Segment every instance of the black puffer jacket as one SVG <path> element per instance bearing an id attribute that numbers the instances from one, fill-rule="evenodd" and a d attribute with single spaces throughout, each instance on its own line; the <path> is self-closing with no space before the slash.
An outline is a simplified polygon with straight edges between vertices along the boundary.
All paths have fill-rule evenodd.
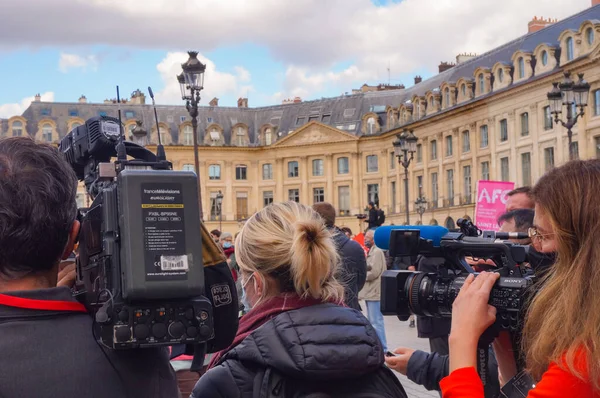
<path id="1" fill-rule="evenodd" d="M 251 398 L 256 383 L 260 384 L 266 367 L 271 367 L 287 377 L 311 381 L 326 380 L 334 384 L 336 380 L 357 378 L 380 370 L 384 361 L 384 355 L 375 331 L 366 318 L 359 312 L 355 310 L 331 304 L 320 304 L 280 314 L 257 329 L 234 348 L 224 355 L 219 364 L 201 377 L 194 389 L 191 398 Z"/>
<path id="2" fill-rule="evenodd" d="M 340 275 L 338 275 L 339 280 L 345 285 L 344 297 L 344 301 L 347 306 L 354 309 L 361 310 L 358 297 L 358 294 L 365 284 L 367 271 L 366 256 L 364 251 L 360 245 L 356 242 L 351 240 L 344 234 L 337 229 L 332 231 L 337 250 L 341 258 Z"/>

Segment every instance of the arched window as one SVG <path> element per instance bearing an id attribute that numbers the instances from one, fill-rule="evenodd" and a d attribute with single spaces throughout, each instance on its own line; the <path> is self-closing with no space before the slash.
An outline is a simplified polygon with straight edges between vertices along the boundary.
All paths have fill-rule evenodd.
<path id="1" fill-rule="evenodd" d="M 53 129 L 51 124 L 47 123 L 46 122 L 43 126 L 42 124 L 42 139 L 47 142 L 52 142 Z"/>
<path id="2" fill-rule="evenodd" d="M 519 77 L 521 79 L 525 77 L 525 66 L 524 59 L 525 58 L 521 57 L 518 59 Z"/>
<path id="3" fill-rule="evenodd" d="M 220 134 L 217 128 L 213 127 L 210 131 L 209 133 L 210 139 L 213 143 L 215 143 L 220 140 Z"/>
<path id="4" fill-rule="evenodd" d="M 466 97 L 466 84 L 462 84 L 461 87 L 461 92 L 463 97 Z"/>
<path id="5" fill-rule="evenodd" d="M 369 134 L 374 134 L 375 128 L 375 118 L 373 117 L 369 117 L 367 121 L 368 133 Z"/>
<path id="6" fill-rule="evenodd" d="M 504 78 L 504 71 L 501 67 L 498 71 L 498 79 L 500 83 L 502 83 Z"/>
<path id="7" fill-rule="evenodd" d="M 567 56 L 567 60 L 570 61 L 574 59 L 574 46 L 573 39 L 572 37 L 568 37 L 566 41 Z"/>
<path id="8" fill-rule="evenodd" d="M 480 94 L 484 94 L 485 90 L 484 83 L 484 76 L 483 74 L 484 73 L 480 74 L 478 78 L 478 82 L 479 90 Z"/>
<path id="9" fill-rule="evenodd" d="M 163 127 L 159 127 L 159 135 L 160 133 L 161 144 L 165 145 L 165 144 L 169 143 L 167 141 L 168 134 Z"/>
<path id="10" fill-rule="evenodd" d="M 23 123 L 20 121 L 14 121 L 12 124 L 12 136 L 15 137 L 19 137 L 23 135 Z"/>
<path id="11" fill-rule="evenodd" d="M 265 145 L 268 146 L 272 144 L 272 134 L 273 136 L 272 130 L 271 128 L 267 128 L 265 131 Z"/>
<path id="12" fill-rule="evenodd" d="M 445 96 L 445 106 L 446 108 L 451 106 L 450 99 L 450 91 L 448 87 L 447 87 L 444 92 Z"/>
<path id="13" fill-rule="evenodd" d="M 542 65 L 545 66 L 547 65 L 548 61 L 548 52 L 544 50 L 542 53 L 541 57 L 542 61 Z"/>
<path id="14" fill-rule="evenodd" d="M 588 45 L 592 45 L 594 42 L 594 31 L 592 28 L 588 28 L 586 31 L 586 38 Z"/>
<path id="15" fill-rule="evenodd" d="M 244 146 L 245 144 L 245 137 L 246 133 L 244 127 L 240 126 L 239 125 L 236 129 L 236 145 L 239 146 Z"/>
<path id="16" fill-rule="evenodd" d="M 193 143 L 193 130 L 192 126 L 188 125 L 185 125 L 183 129 L 182 144 L 185 145 L 192 145 Z"/>
<path id="17" fill-rule="evenodd" d="M 456 227 L 455 223 L 452 217 L 448 217 L 445 222 L 445 227 L 448 229 L 455 229 Z"/>

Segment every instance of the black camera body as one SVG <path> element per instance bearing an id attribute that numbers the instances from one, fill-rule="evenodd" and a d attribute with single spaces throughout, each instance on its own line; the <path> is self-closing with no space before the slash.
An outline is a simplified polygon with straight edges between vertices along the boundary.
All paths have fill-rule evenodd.
<path id="1" fill-rule="evenodd" d="M 205 295 L 197 179 L 193 172 L 173 171 L 170 163 L 142 147 L 122 140 L 122 127 L 117 119 L 106 117 L 95 117 L 73 130 L 62 140 L 59 148 L 85 185 L 93 201 L 89 208 L 80 210 L 79 254 L 77 258 L 77 279 L 76 296 L 94 316 L 94 333 L 102 344 L 113 349 L 123 349 L 180 344 L 198 344 L 214 337 L 212 305 Z"/>
<path id="2" fill-rule="evenodd" d="M 385 271 L 382 278 L 381 308 L 383 315 L 397 315 L 400 320 L 407 320 L 411 314 L 428 317 L 451 317 L 452 305 L 468 274 L 477 272 L 466 262 L 465 257 L 480 259 L 491 259 L 495 264 L 494 271 L 501 275 L 492 290 L 489 303 L 497 309 L 497 327 L 503 330 L 516 331 L 521 328 L 521 314 L 527 298 L 527 293 L 534 280 L 533 275 L 528 272 L 524 266 L 527 259 L 528 247 L 498 240 L 489 233 L 487 238 L 466 236 L 461 232 L 448 232 L 439 239 L 439 244 L 435 244 L 431 239 L 424 239 L 419 236 L 427 227 L 416 229 L 404 228 L 390 231 L 390 253 L 395 256 L 413 256 L 420 255 L 426 258 L 444 258 L 444 263 L 437 273 L 429 273 L 410 271 Z"/>

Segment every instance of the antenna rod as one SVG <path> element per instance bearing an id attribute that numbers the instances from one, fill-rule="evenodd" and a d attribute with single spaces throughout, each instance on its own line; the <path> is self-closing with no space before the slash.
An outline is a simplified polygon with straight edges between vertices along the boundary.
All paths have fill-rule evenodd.
<path id="1" fill-rule="evenodd" d="M 116 86 L 117 96 L 118 109 L 119 129 L 120 133 L 119 135 L 119 139 L 118 143 L 116 147 L 117 155 L 117 159 L 120 161 L 126 161 L 127 159 L 126 151 L 124 143 L 124 134 L 122 122 L 122 118 L 120 104 L 120 100 L 119 85 Z"/>
<path id="2" fill-rule="evenodd" d="M 156 107 L 155 102 L 155 100 L 153 92 L 150 86 L 149 85 L 148 90 L 149 94 L 152 100 L 152 102 L 154 110 L 155 119 L 157 130 L 158 140 L 157 153 L 157 157 L 159 161 L 162 160 L 166 160 L 166 156 L 163 145 L 162 144 L 159 124 Z"/>

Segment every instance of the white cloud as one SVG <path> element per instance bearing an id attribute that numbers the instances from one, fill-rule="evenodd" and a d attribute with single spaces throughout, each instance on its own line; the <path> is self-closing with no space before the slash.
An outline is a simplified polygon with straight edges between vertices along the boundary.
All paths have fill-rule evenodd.
<path id="1" fill-rule="evenodd" d="M 198 58 L 202 63 L 206 64 L 205 79 L 205 87 L 202 93 L 202 104 L 207 104 L 213 97 L 221 97 L 225 95 L 240 96 L 246 96 L 250 92 L 254 90 L 250 84 L 240 84 L 243 83 L 249 83 L 251 79 L 250 73 L 242 67 L 238 67 L 234 68 L 235 74 L 218 71 L 214 62 L 199 54 Z M 169 52 L 157 66 L 158 71 L 165 87 L 155 95 L 158 103 L 170 103 L 179 104 L 182 102 L 180 88 L 175 76 L 181 73 L 181 64 L 185 62 L 188 58 L 187 52 Z"/>
<path id="2" fill-rule="evenodd" d="M 76 54 L 62 53 L 61 52 L 59 62 L 59 70 L 64 73 L 67 73 L 70 69 L 74 69 L 79 68 L 85 70 L 89 68 L 93 70 L 97 69 L 97 59 L 95 55 L 81 56 Z"/>
<path id="3" fill-rule="evenodd" d="M 35 100 L 35 96 L 31 96 L 23 99 L 18 103 L 0 104 L 0 118 L 9 118 L 13 116 L 17 116 L 22 114 L 25 109 Z M 46 92 L 41 95 L 41 101 L 46 102 L 54 102 L 54 92 Z"/>

